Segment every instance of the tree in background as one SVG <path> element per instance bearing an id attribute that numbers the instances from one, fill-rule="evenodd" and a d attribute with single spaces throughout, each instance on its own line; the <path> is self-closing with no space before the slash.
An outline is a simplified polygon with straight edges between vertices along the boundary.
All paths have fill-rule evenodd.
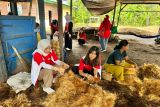
<path id="1" fill-rule="evenodd" d="M 128 26 L 143 26 L 150 25 L 148 26 L 153 25 L 160 25 L 160 12 L 122 12 L 121 15 L 120 21 L 119 25 Z M 92 15 L 89 12 L 83 4 L 81 0 L 73 0 L 73 17 L 74 23 L 85 23 L 85 24 L 89 23 L 89 20 Z M 150 5 L 129 5 L 123 10 L 140 11 L 160 11 L 160 6 L 158 5 L 154 5 L 148 4 Z M 116 14 L 116 18 L 115 22 L 116 22 L 118 18 L 119 9 L 120 5 L 119 7 L 118 5 Z M 111 13 L 106 13 L 110 16 L 110 20 L 112 20 L 113 15 L 113 11 L 109 12 Z M 102 21 L 104 17 L 104 15 L 101 15 L 100 17 L 100 21 Z"/>
<path id="2" fill-rule="evenodd" d="M 73 0 L 73 19 L 75 23 L 88 23 L 89 21 L 89 17 L 90 19 L 91 15 L 84 5 L 83 4 L 81 0 Z"/>

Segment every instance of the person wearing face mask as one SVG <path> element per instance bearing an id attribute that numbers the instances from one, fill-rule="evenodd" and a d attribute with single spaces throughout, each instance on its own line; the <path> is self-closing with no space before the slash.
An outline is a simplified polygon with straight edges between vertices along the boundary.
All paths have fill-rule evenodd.
<path id="1" fill-rule="evenodd" d="M 109 15 L 106 15 L 106 16 L 103 21 L 100 25 L 98 34 L 99 36 L 99 42 L 101 46 L 101 52 L 105 52 L 107 49 L 108 40 L 109 40 L 111 33 L 111 29 L 110 31 L 111 27 L 111 24 L 109 19 Z"/>
<path id="2" fill-rule="evenodd" d="M 58 73 L 62 75 L 63 75 L 64 71 L 70 66 L 65 63 L 59 60 L 56 54 L 55 55 L 55 51 L 51 49 L 51 45 L 49 40 L 47 39 L 43 39 L 38 42 L 38 44 L 37 48 L 33 53 L 32 63 L 31 74 L 31 78 L 33 85 L 37 85 L 38 81 L 39 80 L 43 80 L 43 91 L 47 92 L 49 94 L 53 93 L 55 91 L 51 88 L 53 81 L 53 75 Z"/>
<path id="3" fill-rule="evenodd" d="M 100 80 L 101 76 L 101 67 L 99 58 L 100 52 L 98 47 L 94 46 L 92 46 L 89 50 L 86 56 L 81 58 L 79 64 L 79 66 L 74 66 L 72 70 L 73 70 L 74 73 L 84 78 L 87 78 L 89 80 L 93 80 L 95 78 L 99 78 Z"/>
<path id="4" fill-rule="evenodd" d="M 129 44 L 127 40 L 124 40 L 120 41 L 118 45 L 114 48 L 114 50 L 109 56 L 107 61 L 103 66 L 102 68 L 107 72 L 111 73 L 114 76 L 112 77 L 119 81 L 123 81 L 124 79 L 124 75 L 131 74 L 135 74 L 136 72 L 136 70 L 137 64 L 130 60 L 127 54 L 127 50 L 129 49 Z"/>
<path id="5" fill-rule="evenodd" d="M 78 32 L 78 37 L 79 35 L 78 41 L 79 45 L 84 45 L 86 42 L 86 34 L 83 27 L 82 29 L 81 27 L 80 32 Z"/>

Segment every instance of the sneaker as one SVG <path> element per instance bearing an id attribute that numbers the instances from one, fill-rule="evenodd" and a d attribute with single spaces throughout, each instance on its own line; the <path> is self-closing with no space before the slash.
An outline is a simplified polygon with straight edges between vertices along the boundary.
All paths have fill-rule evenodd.
<path id="1" fill-rule="evenodd" d="M 66 48 L 66 50 L 70 51 L 72 49 Z"/>
<path id="2" fill-rule="evenodd" d="M 107 50 L 101 50 L 101 52 L 105 52 Z"/>
<path id="3" fill-rule="evenodd" d="M 51 94 L 55 92 L 55 90 L 53 90 L 53 89 L 49 87 L 45 88 L 43 86 L 43 92 L 44 90 L 47 94 Z"/>

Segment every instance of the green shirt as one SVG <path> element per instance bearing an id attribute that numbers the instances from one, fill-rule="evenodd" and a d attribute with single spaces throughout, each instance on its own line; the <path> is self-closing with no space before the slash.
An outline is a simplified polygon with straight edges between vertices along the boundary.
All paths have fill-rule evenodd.
<path id="1" fill-rule="evenodd" d="M 116 62 L 116 60 L 121 62 L 123 59 L 124 61 L 124 59 L 127 55 L 126 51 L 125 50 L 122 54 L 118 48 L 117 50 L 113 50 L 115 51 L 111 53 L 108 58 L 107 63 L 110 64 L 116 64 L 115 60 Z"/>

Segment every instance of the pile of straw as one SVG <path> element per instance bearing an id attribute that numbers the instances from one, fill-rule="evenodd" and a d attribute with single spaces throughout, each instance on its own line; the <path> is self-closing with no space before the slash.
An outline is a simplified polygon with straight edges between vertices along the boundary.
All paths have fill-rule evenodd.
<path id="1" fill-rule="evenodd" d="M 100 82 L 99 85 L 105 90 L 107 90 L 112 93 L 116 93 L 117 97 L 115 104 L 115 107 L 145 107 L 146 103 L 146 100 L 141 96 L 139 94 L 136 90 L 131 90 L 129 86 L 130 85 L 123 84 L 118 82 L 110 81 L 112 82 L 104 80 Z M 136 84 L 134 87 L 134 84 L 132 84 L 135 89 L 136 89 Z M 142 87 L 138 85 L 137 87 Z"/>
<path id="2" fill-rule="evenodd" d="M 157 96 L 153 94 L 148 94 L 150 95 L 147 95 L 144 97 L 147 101 L 149 106 L 152 107 L 159 107 L 160 103 L 160 97 Z"/>
<path id="3" fill-rule="evenodd" d="M 160 79 L 160 67 L 158 65 L 152 64 L 145 64 L 139 68 L 138 75 L 141 79 L 144 79 L 144 77 L 149 78 L 151 78 Z"/>
<path id="4" fill-rule="evenodd" d="M 145 78 L 143 83 L 145 92 L 145 95 L 153 94 L 159 96 L 160 98 L 160 80 L 158 79 L 147 79 Z"/>
<path id="5" fill-rule="evenodd" d="M 10 89 L 10 88 L 7 84 L 3 83 L 0 83 L 0 98 L 2 98 L 8 96 Z"/>
<path id="6" fill-rule="evenodd" d="M 52 47 L 55 51 L 57 56 L 60 58 L 60 50 L 59 41 L 53 40 L 51 41 Z"/>
<path id="7" fill-rule="evenodd" d="M 30 102 L 25 94 L 19 94 L 19 95 L 12 99 L 11 98 L 4 101 L 2 104 L 3 107 L 14 107 L 12 106 L 19 107 L 31 107 L 31 100 Z"/>
<path id="8" fill-rule="evenodd" d="M 115 94 L 113 94 L 107 91 L 102 90 L 102 88 L 96 85 L 91 85 L 86 82 L 82 80 L 76 76 L 70 71 L 70 72 L 66 74 L 62 77 L 59 78 L 56 84 L 56 89 L 57 89 L 55 93 L 51 95 L 48 96 L 45 101 L 44 104 L 46 107 L 53 107 L 51 106 L 59 107 L 63 106 L 64 107 L 113 107 L 115 102 L 116 97 Z"/>

